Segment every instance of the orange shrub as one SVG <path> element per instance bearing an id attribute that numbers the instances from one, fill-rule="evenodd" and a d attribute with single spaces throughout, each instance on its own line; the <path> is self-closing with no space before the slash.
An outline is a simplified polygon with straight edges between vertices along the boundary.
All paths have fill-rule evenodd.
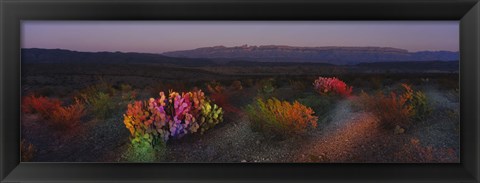
<path id="1" fill-rule="evenodd" d="M 78 100 L 76 100 L 74 104 L 68 106 L 60 107 L 54 110 L 51 114 L 50 119 L 53 125 L 59 128 L 70 128 L 76 126 L 80 120 L 85 114 L 85 107 L 83 103 L 82 103 Z"/>
<path id="2" fill-rule="evenodd" d="M 402 91 L 390 92 L 390 95 L 386 95 L 381 92 L 371 96 L 362 91 L 359 97 L 355 100 L 354 105 L 355 107 L 359 107 L 367 110 L 375 114 L 380 121 L 385 127 L 389 128 L 393 128 L 397 126 L 404 127 L 409 127 L 409 126 L 413 120 L 421 120 L 431 113 L 431 109 L 427 100 L 426 96 L 423 92 L 419 91 L 414 91 L 409 85 L 405 84 L 401 84 Z M 396 93 L 401 93 L 400 95 Z"/>
<path id="3" fill-rule="evenodd" d="M 255 103 L 246 107 L 246 112 L 251 122 L 254 129 L 262 131 L 268 134 L 272 133 L 274 135 L 286 136 L 291 135 L 298 134 L 302 133 L 306 131 L 308 127 L 316 128 L 317 124 L 318 117 L 313 115 L 314 111 L 310 108 L 301 104 L 296 101 L 293 104 L 287 101 L 280 101 L 275 98 L 265 101 L 259 97 Z"/>
<path id="4" fill-rule="evenodd" d="M 354 104 L 364 109 L 373 113 L 378 119 L 384 127 L 389 128 L 393 128 L 397 126 L 406 127 L 410 124 L 412 118 L 415 114 L 414 108 L 407 103 L 411 98 L 411 97 L 409 92 L 399 95 L 394 92 L 390 92 L 390 94 L 386 95 L 381 92 L 378 92 L 374 95 L 369 95 L 363 91 L 359 97 Z"/>

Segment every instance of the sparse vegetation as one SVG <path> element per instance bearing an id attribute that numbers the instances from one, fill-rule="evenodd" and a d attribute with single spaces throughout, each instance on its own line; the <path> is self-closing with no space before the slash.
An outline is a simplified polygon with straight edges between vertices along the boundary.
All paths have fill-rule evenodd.
<path id="1" fill-rule="evenodd" d="M 400 73 L 393 68 L 387 73 L 367 69 L 358 74 L 355 66 L 288 65 L 278 66 L 264 63 L 269 66 L 256 65 L 243 67 L 235 67 L 227 65 L 213 66 L 179 67 L 172 65 L 112 65 L 107 69 L 90 64 L 77 69 L 61 65 L 36 65 L 25 67 L 28 71 L 22 79 L 26 87 L 22 88 L 22 135 L 36 146 L 22 141 L 22 161 L 90 161 L 169 162 L 372 162 L 383 160 L 390 162 L 458 162 L 459 149 L 455 140 L 459 132 L 459 94 L 457 73 Z M 73 73 L 66 77 L 56 73 Z M 409 141 L 415 135 L 418 140 Z M 74 132 L 68 129 L 83 129 Z"/>

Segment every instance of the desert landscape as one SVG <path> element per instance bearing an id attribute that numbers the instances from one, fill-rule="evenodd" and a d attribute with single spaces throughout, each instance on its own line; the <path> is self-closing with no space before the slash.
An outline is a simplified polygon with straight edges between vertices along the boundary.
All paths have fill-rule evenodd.
<path id="1" fill-rule="evenodd" d="M 228 59 L 173 57 L 149 58 L 153 55 L 122 53 L 94 53 L 74 52 L 66 50 L 24 49 L 22 53 L 22 160 L 40 162 L 296 162 L 351 163 L 410 163 L 459 162 L 459 102 L 458 61 L 409 61 L 360 63 L 347 65 L 336 65 L 328 63 L 296 62 L 262 62 Z M 85 62 L 66 63 L 61 61 L 88 56 Z M 151 105 L 160 107 L 167 112 L 157 114 Z M 134 63 L 121 62 L 125 60 L 138 60 Z M 183 106 L 174 101 L 183 101 Z M 109 63 L 110 59 L 119 62 Z M 173 108 L 176 112 L 168 113 Z"/>
<path id="2" fill-rule="evenodd" d="M 460 163 L 460 95 L 459 76 L 460 54 L 458 21 L 55 21 L 27 20 L 21 24 L 21 147 L 21 162 L 207 163 Z"/>

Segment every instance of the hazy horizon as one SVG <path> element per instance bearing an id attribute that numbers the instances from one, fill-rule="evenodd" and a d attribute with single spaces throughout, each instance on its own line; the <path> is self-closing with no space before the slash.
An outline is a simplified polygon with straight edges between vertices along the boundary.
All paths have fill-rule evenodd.
<path id="1" fill-rule="evenodd" d="M 163 54 L 169 52 L 182 51 L 186 51 L 184 50 L 175 50 L 163 52 L 157 53 L 159 52 L 147 52 L 127 51 L 87 51 L 70 49 L 60 48 L 48 48 L 30 47 L 26 47 L 21 49 L 55 49 L 72 51 L 79 52 L 89 52 L 93 53 L 100 52 L 111 52 L 130 53 L 135 53 L 154 54 Z M 395 47 L 389 47 L 369 46 L 319 46 L 322 47 L 369 47 L 388 48 L 393 48 Z M 429 51 L 433 52 L 440 51 L 459 52 L 460 51 L 440 50 L 423 50 L 411 51 L 407 50 L 407 51 L 412 52 L 416 52 Z M 299 47 L 303 47 L 305 46 L 300 46 L 282 45 L 247 45 L 250 46 L 258 46 L 256 47 L 263 46 L 284 46 Z M 245 45 L 237 45 L 239 46 L 224 46 L 226 47 L 240 47 Z M 213 46 L 205 46 L 208 47 L 214 47 L 223 46 L 225 45 L 217 45 Z M 188 50 L 190 50 L 197 49 L 195 48 L 191 49 Z M 395 48 L 397 49 L 404 49 L 402 48 Z M 202 48 L 206 48 L 204 47 L 199 47 Z"/>
<path id="2" fill-rule="evenodd" d="M 349 47 L 387 47 L 404 49 L 410 52 L 425 51 L 459 51 L 459 21 L 23 21 L 22 26 L 21 48 L 62 49 L 85 52 L 115 52 L 162 53 L 171 51 L 188 50 L 203 47 L 223 46 L 228 47 L 247 45 L 251 46 L 280 45 L 299 47 L 324 47 L 328 46 Z"/>

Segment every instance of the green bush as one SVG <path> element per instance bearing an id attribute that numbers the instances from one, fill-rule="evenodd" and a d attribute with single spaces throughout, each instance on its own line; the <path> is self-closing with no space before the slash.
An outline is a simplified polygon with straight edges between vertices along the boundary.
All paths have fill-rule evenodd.
<path id="1" fill-rule="evenodd" d="M 334 97 L 325 96 L 309 95 L 308 96 L 298 99 L 298 103 L 299 102 L 304 105 L 312 108 L 313 110 L 314 108 L 315 113 L 320 116 L 324 115 L 330 111 L 335 101 Z"/>
<path id="2" fill-rule="evenodd" d="M 90 106 L 91 109 L 95 116 L 96 117 L 100 119 L 105 119 L 109 117 L 111 113 L 114 108 L 114 105 L 112 101 L 112 97 L 105 93 L 101 92 L 98 93 L 92 96 L 89 96 L 85 94 L 82 94 L 82 97 L 86 104 Z"/>
<path id="3" fill-rule="evenodd" d="M 159 141 L 160 142 L 154 142 L 154 138 L 150 135 L 152 134 L 144 133 L 146 134 L 136 133 L 134 138 L 131 139 L 131 143 L 127 152 L 126 157 L 127 161 L 132 162 L 153 162 L 163 157 L 166 151 L 166 147 L 164 143 Z"/>

